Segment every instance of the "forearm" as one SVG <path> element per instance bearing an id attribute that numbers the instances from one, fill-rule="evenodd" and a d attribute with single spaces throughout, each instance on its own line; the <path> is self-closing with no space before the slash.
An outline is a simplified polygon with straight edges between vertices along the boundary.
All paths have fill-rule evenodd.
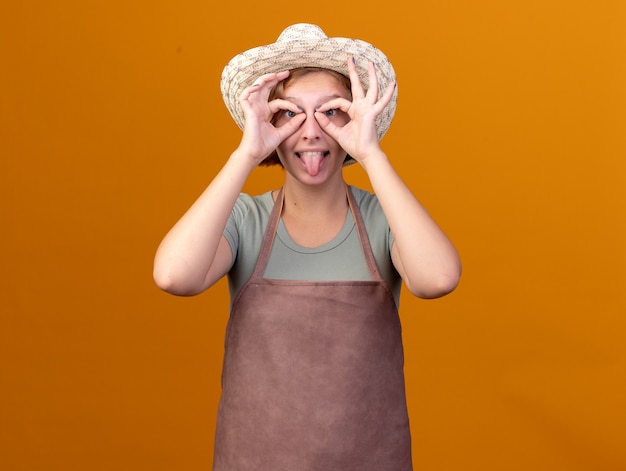
<path id="1" fill-rule="evenodd" d="M 206 288 L 207 275 L 212 267 L 225 226 L 236 200 L 248 176 L 254 167 L 251 163 L 237 156 L 236 150 L 206 189 L 164 237 L 156 253 L 154 263 L 154 278 L 157 285 L 166 291 L 176 294 L 194 294 Z"/>
<path id="2" fill-rule="evenodd" d="M 385 155 L 381 151 L 362 162 L 390 226 L 394 239 L 394 249 L 392 255 L 396 266 L 409 290 L 416 296 L 428 298 L 441 296 L 453 290 L 458 283 L 461 270 L 461 264 L 455 247 L 412 193 L 393 168 Z"/>

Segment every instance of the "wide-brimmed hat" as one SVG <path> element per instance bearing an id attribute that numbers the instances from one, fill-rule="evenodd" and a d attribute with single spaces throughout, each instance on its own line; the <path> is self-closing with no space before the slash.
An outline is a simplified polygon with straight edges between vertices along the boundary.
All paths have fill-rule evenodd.
<path id="1" fill-rule="evenodd" d="M 292 25 L 283 30 L 275 43 L 253 48 L 237 55 L 227 64 L 222 73 L 220 85 L 223 99 L 229 111 L 239 128 L 243 130 L 245 118 L 239 103 L 240 96 L 244 89 L 253 84 L 256 79 L 263 74 L 305 67 L 318 67 L 332 70 L 349 77 L 347 61 L 350 56 L 354 57 L 359 77 L 364 89 L 368 89 L 368 63 L 373 62 L 376 67 L 379 92 L 379 98 L 385 92 L 389 84 L 396 81 L 394 69 L 385 54 L 371 44 L 361 40 L 338 37 L 329 38 L 318 25 L 302 23 Z M 376 123 L 378 139 L 382 139 L 389 127 L 395 112 L 397 96 L 397 86 L 392 99 L 378 117 Z"/>

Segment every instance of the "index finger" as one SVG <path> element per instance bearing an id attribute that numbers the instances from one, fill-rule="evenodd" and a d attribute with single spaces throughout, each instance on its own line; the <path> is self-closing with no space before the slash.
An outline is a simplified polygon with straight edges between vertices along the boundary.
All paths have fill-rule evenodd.
<path id="1" fill-rule="evenodd" d="M 255 93 L 262 91 L 264 92 L 265 98 L 269 97 L 270 92 L 273 87 L 281 81 L 288 77 L 290 71 L 287 70 L 279 72 L 265 74 L 259 77 L 254 81 L 252 85 L 246 87 L 242 93 L 246 98 Z"/>

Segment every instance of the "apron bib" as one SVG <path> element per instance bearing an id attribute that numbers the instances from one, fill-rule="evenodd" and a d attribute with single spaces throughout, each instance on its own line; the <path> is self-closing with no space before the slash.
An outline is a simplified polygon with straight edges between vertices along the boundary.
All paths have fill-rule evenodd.
<path id="1" fill-rule="evenodd" d="M 349 187 L 347 192 L 372 281 L 311 281 L 264 279 L 263 275 L 268 259 L 282 208 L 282 189 L 279 194 L 267 227 L 254 273 L 235 299 L 226 332 L 221 399 L 219 403 L 213 471 L 411 471 L 411 444 L 405 393 L 401 328 L 394 298 L 378 271 L 358 206 Z"/>

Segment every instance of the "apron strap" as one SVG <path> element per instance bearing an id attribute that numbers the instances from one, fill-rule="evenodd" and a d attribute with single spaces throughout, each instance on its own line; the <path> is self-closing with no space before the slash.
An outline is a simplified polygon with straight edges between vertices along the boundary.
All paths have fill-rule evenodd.
<path id="1" fill-rule="evenodd" d="M 261 247 L 254 271 L 249 280 L 257 279 L 255 280 L 262 279 L 269 257 L 278 225 L 284 201 L 284 192 L 282 186 L 277 195 L 264 235 Z"/>
<path id="2" fill-rule="evenodd" d="M 257 280 L 262 279 L 272 248 L 284 202 L 284 191 L 282 186 L 278 193 L 267 225 L 265 231 L 261 247 L 254 271 L 250 280 Z M 346 192 L 348 203 L 354 219 L 358 235 L 368 268 L 374 281 L 383 281 L 376 263 L 366 230 L 362 215 L 352 191 L 349 185 L 346 185 Z"/>
<path id="3" fill-rule="evenodd" d="M 383 281 L 383 279 L 379 272 L 366 230 L 365 224 L 363 220 L 362 215 L 352 191 L 349 185 L 346 185 L 346 191 L 351 211 L 355 220 L 357 230 L 366 261 L 371 275 L 374 281 Z"/>

